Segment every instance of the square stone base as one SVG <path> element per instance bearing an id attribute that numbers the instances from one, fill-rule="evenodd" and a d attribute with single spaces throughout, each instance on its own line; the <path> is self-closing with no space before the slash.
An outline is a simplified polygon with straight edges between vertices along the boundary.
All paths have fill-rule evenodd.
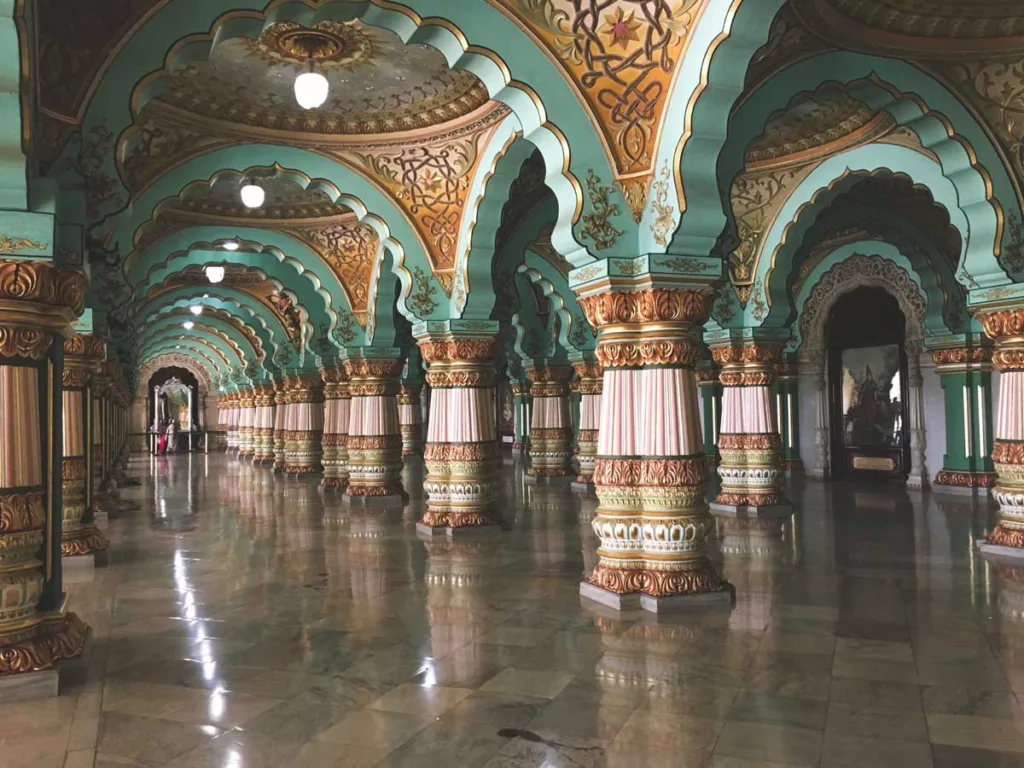
<path id="1" fill-rule="evenodd" d="M 732 606 L 735 600 L 735 590 L 731 585 L 724 591 L 664 597 L 656 597 L 640 594 L 619 595 L 585 581 L 580 583 L 580 597 L 619 611 L 627 611 L 641 609 L 655 614 L 722 606 Z"/>
<path id="2" fill-rule="evenodd" d="M 991 544 L 986 541 L 978 541 L 977 548 L 980 554 L 986 559 L 1014 565 L 1024 565 L 1024 548 L 1011 547 L 1000 545 Z"/>
<path id="3" fill-rule="evenodd" d="M 67 556 L 62 556 L 62 568 L 65 573 L 78 571 L 82 572 L 91 571 L 97 567 L 102 567 L 108 565 L 109 561 L 109 554 L 107 550 L 102 550 L 83 555 Z"/>
<path id="4" fill-rule="evenodd" d="M 8 675 L 0 677 L 0 704 L 54 697 L 58 696 L 61 690 L 85 684 L 93 650 L 93 631 L 88 627 L 82 655 L 78 658 L 60 662 L 55 669 L 27 673 Z"/>
<path id="5" fill-rule="evenodd" d="M 985 498 L 989 496 L 991 489 L 982 487 L 965 487 L 942 484 L 934 484 L 929 487 L 933 493 L 945 495 L 949 495 L 970 498 Z"/>
<path id="6" fill-rule="evenodd" d="M 478 526 L 462 526 L 455 528 L 448 526 L 431 526 L 422 522 L 417 522 L 416 527 L 417 535 L 423 538 L 432 539 L 438 537 L 445 537 L 455 539 L 461 539 L 491 535 L 501 532 L 501 526 L 497 524 Z"/>
<path id="7" fill-rule="evenodd" d="M 571 474 L 559 476 L 536 476 L 526 473 L 523 480 L 528 484 L 542 486 L 564 486 L 573 483 L 574 476 Z"/>
<path id="8" fill-rule="evenodd" d="M 405 494 L 396 494 L 385 496 L 352 496 L 345 492 L 342 498 L 345 504 L 353 508 L 359 508 L 363 509 L 387 507 L 402 506 L 408 502 L 408 496 Z"/>
<path id="9" fill-rule="evenodd" d="M 572 491 L 576 492 L 596 495 L 596 485 L 589 483 L 579 483 L 574 480 L 571 482 L 570 487 Z"/>
<path id="10" fill-rule="evenodd" d="M 762 506 L 740 505 L 730 505 L 714 502 L 709 505 L 712 514 L 722 517 L 774 519 L 789 517 L 793 513 L 794 507 L 789 503 Z"/>

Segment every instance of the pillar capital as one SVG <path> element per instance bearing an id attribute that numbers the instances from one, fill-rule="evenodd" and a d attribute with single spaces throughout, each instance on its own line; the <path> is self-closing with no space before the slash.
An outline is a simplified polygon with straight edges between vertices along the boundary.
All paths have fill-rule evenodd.
<path id="1" fill-rule="evenodd" d="M 978 371 L 986 372 L 991 371 L 994 348 L 991 339 L 980 334 L 959 334 L 946 336 L 932 337 L 926 340 L 925 345 L 932 358 L 936 372 L 940 375 Z"/>
<path id="2" fill-rule="evenodd" d="M 499 355 L 500 347 L 496 336 L 443 335 L 426 335 L 419 338 L 417 343 L 424 359 L 429 365 L 426 380 L 433 389 L 473 388 L 492 388 L 494 381 L 494 364 Z"/>

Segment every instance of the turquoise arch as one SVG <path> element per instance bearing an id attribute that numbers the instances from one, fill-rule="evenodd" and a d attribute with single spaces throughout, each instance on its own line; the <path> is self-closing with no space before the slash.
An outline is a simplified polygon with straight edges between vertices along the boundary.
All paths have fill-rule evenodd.
<path id="1" fill-rule="evenodd" d="M 287 364 L 292 361 L 283 362 L 278 359 L 282 349 L 287 349 L 290 345 L 276 318 L 272 318 L 273 324 L 278 326 L 278 332 L 274 331 L 263 316 L 252 308 L 232 299 L 226 300 L 212 296 L 207 299 L 203 299 L 201 303 L 205 308 L 227 312 L 252 330 L 260 340 L 264 350 L 267 354 L 263 364 L 270 370 Z M 137 313 L 138 323 L 144 326 L 153 320 L 165 315 L 187 309 L 196 302 L 193 298 L 180 298 L 159 304 L 150 304 Z"/>
<path id="2" fill-rule="evenodd" d="M 920 296 L 924 298 L 927 308 L 924 331 L 930 335 L 943 335 L 951 332 L 946 326 L 942 318 L 941 309 L 928 289 L 922 282 L 922 277 L 915 268 L 912 262 L 895 246 L 888 243 L 870 240 L 845 245 L 834 250 L 814 268 L 796 298 L 796 305 L 800 313 L 815 287 L 831 268 L 855 255 L 879 256 L 895 264 L 906 271 L 917 287 Z M 792 325 L 793 340 L 791 344 L 794 349 L 798 349 L 803 342 L 798 322 Z"/>
<path id="3" fill-rule="evenodd" d="M 908 177 L 912 183 L 927 186 L 936 202 L 949 212 L 951 224 L 961 233 L 963 253 L 967 254 L 987 248 L 973 235 L 989 221 L 976 222 L 977 216 L 986 212 L 995 218 L 991 208 L 962 210 L 958 204 L 957 189 L 933 160 L 913 150 L 893 145 L 868 145 L 840 153 L 822 162 L 792 191 L 763 240 L 754 276 L 754 286 L 763 285 L 769 307 L 787 300 L 787 278 L 792 268 L 791 262 L 795 249 L 783 249 L 786 242 L 801 243 L 807 231 L 832 200 L 864 175 L 875 173 L 896 173 Z M 752 317 L 757 303 L 752 298 L 744 312 L 744 321 L 759 325 L 762 319 Z M 780 279 L 776 279 L 773 273 L 776 266 L 780 272 Z M 961 256 L 961 265 L 970 258 Z"/>
<path id="4" fill-rule="evenodd" d="M 403 213 L 374 185 L 344 165 L 308 150 L 265 144 L 252 144 L 218 150 L 196 157 L 169 171 L 137 198 L 133 206 L 125 211 L 117 225 L 115 240 L 122 242 L 135 242 L 136 233 L 143 224 L 155 218 L 159 204 L 165 200 L 176 198 L 191 184 L 198 182 L 211 182 L 219 175 L 229 172 L 243 174 L 249 169 L 279 166 L 308 179 L 326 192 L 335 200 L 352 208 L 358 220 L 374 229 L 380 238 L 382 245 L 395 256 L 396 270 L 407 296 L 412 288 L 411 270 L 418 266 L 429 273 L 430 265 L 420 239 Z M 225 239 L 226 225 L 219 228 L 216 239 Z M 370 212 L 369 205 L 375 211 L 386 211 L 387 222 L 379 215 Z M 289 239 L 293 251 L 298 244 Z M 407 308 L 403 311 L 409 316 L 413 310 Z M 134 270 L 133 264 L 129 263 L 128 270 Z"/>
<path id="5" fill-rule="evenodd" d="M 549 349 L 549 355 L 562 360 L 567 353 L 593 351 L 596 343 L 584 318 L 573 293 L 569 290 L 567 282 L 563 276 L 551 269 L 549 263 L 531 253 L 526 263 L 519 266 L 517 271 L 531 283 L 539 287 L 544 296 L 552 302 L 552 309 L 560 318 L 559 330 L 557 344 L 558 349 L 553 351 Z M 579 322 L 586 327 L 586 336 L 580 344 L 572 340 L 574 329 Z"/>
<path id="6" fill-rule="evenodd" d="M 210 335 L 201 332 L 182 339 L 164 334 L 160 339 L 153 339 L 149 345 L 140 351 L 140 359 L 146 359 L 152 354 L 161 354 L 168 352 L 187 350 L 200 355 L 200 359 L 204 359 L 213 364 L 222 375 L 229 373 L 233 369 L 242 367 L 241 362 L 232 350 L 230 355 L 210 340 Z"/>
<path id="7" fill-rule="evenodd" d="M 168 354 L 187 354 L 194 362 L 207 370 L 211 381 L 216 382 L 229 372 L 230 368 L 224 366 L 223 362 L 210 356 L 208 349 L 201 345 L 193 344 L 185 345 L 180 342 L 176 345 L 169 342 L 163 342 L 153 345 L 143 354 L 139 358 L 140 368 L 151 361 Z"/>
<path id="8" fill-rule="evenodd" d="M 551 223 L 556 202 L 550 198 L 531 209 L 518 223 L 495 256 L 492 266 L 492 284 L 496 294 L 503 295 L 509 308 L 514 310 L 517 305 L 513 283 L 518 266 L 525 262 L 530 243 L 535 240 L 544 226 Z M 492 313 L 492 319 L 507 320 L 510 312 L 501 317 L 497 305 Z"/>
<path id="9" fill-rule="evenodd" d="M 869 220 L 879 226 L 883 241 L 897 248 L 905 254 L 921 278 L 921 283 L 928 290 L 929 301 L 942 308 L 943 320 L 953 333 L 969 332 L 976 323 L 967 313 L 966 303 L 952 267 L 947 258 L 927 235 L 912 223 L 886 210 L 865 206 L 848 205 L 820 217 L 796 250 L 796 258 L 804 255 L 804 245 L 813 244 L 822 231 Z M 794 270 L 787 276 L 787 293 L 791 295 L 798 260 L 793 259 Z M 788 322 L 796 320 L 796 306 L 790 309 Z M 773 305 L 769 313 L 784 311 L 784 307 Z M 770 316 L 766 324 L 774 324 Z M 878 243 L 878 239 L 866 241 Z M 974 330 L 981 331 L 979 324 Z M 792 247 L 788 242 L 784 248 Z M 955 315 L 959 320 L 951 320 Z"/>
<path id="10" fill-rule="evenodd" d="M 186 331 L 182 325 L 186 318 L 163 316 L 150 323 L 139 332 L 136 339 L 139 349 L 146 350 L 148 342 L 165 337 L 178 338 L 193 335 L 200 336 L 227 355 L 229 360 L 236 360 L 241 367 L 258 362 L 262 359 L 261 351 L 254 348 L 246 337 L 233 325 L 219 318 L 201 316 L 193 321 L 195 325 L 192 330 Z"/>
<path id="11" fill-rule="evenodd" d="M 492 98 L 510 106 L 525 137 L 543 153 L 547 166 L 547 182 L 559 201 L 558 248 L 568 255 L 581 250 L 572 233 L 572 225 L 584 203 L 579 181 L 592 167 L 610 183 L 612 175 L 606 154 L 592 122 L 561 71 L 540 52 L 534 42 L 497 8 L 485 3 L 474 3 L 473 13 L 460 16 L 458 28 L 442 17 L 453 10 L 450 0 L 407 0 L 403 5 L 335 0 L 313 9 L 300 2 L 282 2 L 272 9 L 265 21 L 294 21 L 307 25 L 326 19 L 346 20 L 359 19 L 368 25 L 391 29 L 405 42 L 427 44 L 441 51 L 452 68 L 470 71 L 482 81 Z M 84 131 L 104 121 L 118 137 L 132 125 L 132 114 L 159 90 L 159 73 L 165 68 L 209 55 L 211 40 L 258 36 L 264 25 L 264 0 L 208 0 L 202 4 L 172 4 L 162 9 L 126 43 L 100 84 L 85 116 Z M 529 87 L 515 78 L 530 72 Z M 245 12 L 245 16 L 220 19 L 231 12 Z M 129 104 L 122 95 L 139 89 Z M 113 161 L 107 173 L 118 178 Z M 632 220 L 624 215 L 621 225 L 632 225 Z"/>
<path id="12" fill-rule="evenodd" d="M 785 0 L 711 0 L 690 34 L 684 59 L 676 65 L 680 68 L 664 117 L 654 170 L 659 179 L 666 169 L 672 205 L 682 196 L 686 204 L 681 216 L 678 207 L 673 217 L 674 224 L 668 246 L 655 242 L 652 225 L 657 214 L 653 205 L 654 195 L 649 196 L 640 229 L 639 254 L 665 252 L 704 256 L 710 255 L 727 221 L 726 206 L 718 192 L 718 158 L 726 139 L 730 114 L 744 87 L 749 62 L 754 54 L 767 40 L 773 19 Z M 676 184 L 677 170 L 682 182 L 682 190 Z M 691 96 L 697 94 L 689 114 Z"/>
<path id="13" fill-rule="evenodd" d="M 1004 206 L 1013 206 L 1001 215 L 1014 214 L 1020 219 L 1020 203 L 1003 157 L 985 130 L 952 93 L 937 80 L 908 62 L 849 52 L 830 52 L 797 62 L 763 83 L 737 108 L 730 122 L 730 133 L 720 160 L 720 194 L 727 200 L 732 180 L 743 167 L 746 148 L 762 131 L 769 117 L 801 93 L 815 91 L 819 86 L 834 82 L 846 87 L 850 95 L 875 109 L 888 111 L 897 122 L 915 131 L 923 145 L 939 158 L 944 174 L 955 183 L 961 210 L 971 213 L 972 233 L 976 246 L 968 250 L 963 266 L 981 287 L 1007 284 L 1008 278 L 993 253 L 1004 233 L 999 212 L 987 192 Z"/>

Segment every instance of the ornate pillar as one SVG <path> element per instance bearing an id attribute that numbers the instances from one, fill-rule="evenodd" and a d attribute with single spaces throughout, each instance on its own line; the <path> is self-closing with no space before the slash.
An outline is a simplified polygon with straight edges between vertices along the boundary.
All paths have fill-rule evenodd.
<path id="1" fill-rule="evenodd" d="M 551 478 L 571 477 L 573 473 L 571 465 L 572 449 L 572 432 L 569 409 L 569 385 L 572 375 L 572 369 L 565 365 L 545 364 L 527 367 L 526 372 L 531 382 L 531 394 L 533 405 L 530 429 L 530 465 L 526 472 L 527 482 L 550 482 Z"/>
<path id="2" fill-rule="evenodd" d="M 909 489 L 920 490 L 928 486 L 928 476 L 925 457 L 925 443 L 926 437 L 925 428 L 923 394 L 923 382 L 920 366 L 921 349 L 919 340 L 907 339 L 906 352 L 908 363 L 908 390 L 909 434 L 911 465 L 906 484 Z"/>
<path id="3" fill-rule="evenodd" d="M 719 378 L 723 386 L 721 431 L 718 442 L 721 460 L 718 470 L 722 487 L 712 507 L 717 514 L 752 517 L 791 513 L 791 506 L 781 493 L 781 441 L 777 426 L 773 388 L 777 366 L 781 359 L 781 346 L 753 339 L 728 337 L 723 340 L 709 340 L 714 359 L 721 367 Z"/>
<path id="4" fill-rule="evenodd" d="M 238 458 L 252 458 L 254 454 L 254 439 L 256 399 L 256 391 L 253 386 L 240 391 L 238 398 L 239 415 L 238 422 Z"/>
<path id="5" fill-rule="evenodd" d="M 942 386 L 944 399 L 946 451 L 943 458 L 943 466 L 934 479 L 932 490 L 938 492 L 969 494 L 982 493 L 987 496 L 988 490 L 996 484 L 996 472 L 991 456 L 992 451 L 993 427 L 992 391 L 993 351 L 991 346 L 983 345 L 980 340 L 956 337 L 929 344 L 932 358 Z"/>
<path id="6" fill-rule="evenodd" d="M 722 407 L 722 390 L 717 366 L 711 361 L 703 361 L 697 368 L 697 384 L 700 396 L 703 434 L 703 448 L 710 468 L 716 468 L 720 461 L 718 446 Z"/>
<path id="7" fill-rule="evenodd" d="M 64 661 L 82 656 L 89 628 L 74 614 L 64 612 L 60 527 L 61 521 L 63 397 L 62 393 L 63 339 L 72 335 L 71 324 L 83 308 L 87 282 L 83 274 L 42 261 L 27 262 L 0 259 L 0 596 L 0 677 L 51 670 Z M 57 695 L 56 679 L 38 695 Z M 38 683 L 25 683 L 38 692 Z"/>
<path id="8" fill-rule="evenodd" d="M 253 443 L 253 462 L 258 465 L 269 466 L 273 464 L 274 456 L 275 394 L 268 384 L 254 389 L 253 398 L 255 407 L 252 439 Z"/>
<path id="9" fill-rule="evenodd" d="M 63 399 L 63 476 L 62 495 L 63 506 L 61 554 L 65 556 L 78 556 L 89 555 L 107 549 L 108 541 L 95 525 L 92 502 L 93 481 L 92 476 L 93 453 L 92 448 L 92 393 L 90 378 L 98 363 L 105 354 L 105 342 L 93 336 L 77 334 L 64 342 Z"/>
<path id="10" fill-rule="evenodd" d="M 786 475 L 790 476 L 803 473 L 799 441 L 799 383 L 798 366 L 796 362 L 782 362 L 777 368 L 776 391 L 775 389 L 777 423 L 779 428 L 781 443 L 781 466 Z"/>
<path id="11" fill-rule="evenodd" d="M 239 445 L 240 393 L 230 393 L 226 397 L 227 405 L 228 452 L 236 452 L 239 450 Z"/>
<path id="12" fill-rule="evenodd" d="M 531 417 L 531 409 L 530 384 L 526 382 L 516 382 L 511 385 L 515 406 L 514 423 L 515 435 L 512 449 L 514 453 L 524 454 L 529 451 L 529 428 Z"/>
<path id="13" fill-rule="evenodd" d="M 282 381 L 276 385 L 274 395 L 275 409 L 273 435 L 273 468 L 275 472 L 284 471 L 286 464 L 287 443 L 290 420 L 290 401 L 289 394 L 285 387 L 285 383 Z"/>
<path id="14" fill-rule="evenodd" d="M 429 366 L 427 380 L 431 388 L 430 410 L 425 453 L 427 509 L 416 530 L 429 535 L 495 530 L 495 509 L 499 485 L 499 459 L 494 407 L 494 367 L 499 347 L 495 338 L 449 334 L 420 337 L 418 342 L 423 358 Z"/>
<path id="15" fill-rule="evenodd" d="M 345 364 L 345 370 L 349 378 L 350 412 L 348 435 L 348 459 L 349 483 L 345 498 L 352 504 L 387 504 L 404 503 L 406 497 L 401 480 L 402 462 L 401 455 L 402 443 L 397 400 L 402 363 L 397 358 L 400 350 L 394 349 L 395 359 L 365 358 L 349 359 Z"/>
<path id="16" fill-rule="evenodd" d="M 105 431 L 107 427 L 106 408 L 107 398 L 106 394 L 110 381 L 106 374 L 105 361 L 101 358 L 95 362 L 91 379 L 92 393 L 92 486 L 94 505 L 96 495 L 102 487 L 105 477 L 106 458 L 105 453 Z"/>
<path id="17" fill-rule="evenodd" d="M 702 449 L 694 366 L 700 357 L 699 330 L 710 314 L 713 294 L 710 289 L 660 288 L 626 292 L 611 291 L 581 296 L 580 303 L 592 327 L 598 330 L 597 356 L 604 369 L 598 454 L 594 474 L 599 506 L 592 525 L 600 540 L 597 566 L 580 586 L 581 595 L 620 610 L 638 605 L 652 611 L 667 610 L 679 601 L 731 601 L 732 590 L 707 559 L 707 536 L 715 529 L 705 498 L 709 470 Z"/>
<path id="18" fill-rule="evenodd" d="M 574 368 L 578 381 L 577 386 L 580 396 L 580 417 L 577 435 L 576 453 L 578 464 L 578 473 L 572 485 L 573 489 L 586 492 L 595 492 L 593 473 L 597 455 L 603 381 L 601 363 L 590 361 L 574 363 Z"/>
<path id="19" fill-rule="evenodd" d="M 816 456 L 813 464 L 807 472 L 807 476 L 820 480 L 828 480 L 830 473 L 830 449 L 828 378 L 824 349 L 812 349 L 807 352 L 809 375 L 815 407 L 815 440 Z"/>
<path id="20" fill-rule="evenodd" d="M 398 398 L 399 415 L 402 438 L 402 456 L 409 456 L 421 455 L 423 449 L 423 430 L 420 397 L 422 387 L 421 383 L 402 381 Z"/>
<path id="21" fill-rule="evenodd" d="M 286 427 L 285 460 L 285 472 L 296 477 L 322 471 L 321 458 L 321 446 L 324 416 L 323 383 L 320 377 L 309 374 L 299 373 L 287 377 L 285 384 L 288 394 L 288 423 Z"/>
<path id="22" fill-rule="evenodd" d="M 343 489 L 348 485 L 348 456 L 347 443 L 350 415 L 350 399 L 347 378 L 343 367 L 337 366 L 323 369 L 325 407 L 322 462 L 324 470 L 321 487 Z"/>

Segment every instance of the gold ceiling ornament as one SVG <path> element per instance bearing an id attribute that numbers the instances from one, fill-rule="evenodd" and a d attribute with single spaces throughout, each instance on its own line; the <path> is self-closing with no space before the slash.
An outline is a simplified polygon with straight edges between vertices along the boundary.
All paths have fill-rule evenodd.
<path id="1" fill-rule="evenodd" d="M 371 61 L 374 56 L 373 41 L 356 24 L 332 21 L 324 21 L 307 28 L 293 22 L 277 22 L 266 27 L 257 41 L 250 41 L 250 49 L 262 59 L 273 63 L 288 61 L 303 65 L 311 59 L 321 66 L 350 67 L 358 63 Z"/>
<path id="2" fill-rule="evenodd" d="M 0 253 L 13 253 L 32 250 L 39 251 L 45 251 L 47 247 L 45 243 L 36 242 L 27 238 L 19 237 L 14 237 L 0 233 Z"/>

